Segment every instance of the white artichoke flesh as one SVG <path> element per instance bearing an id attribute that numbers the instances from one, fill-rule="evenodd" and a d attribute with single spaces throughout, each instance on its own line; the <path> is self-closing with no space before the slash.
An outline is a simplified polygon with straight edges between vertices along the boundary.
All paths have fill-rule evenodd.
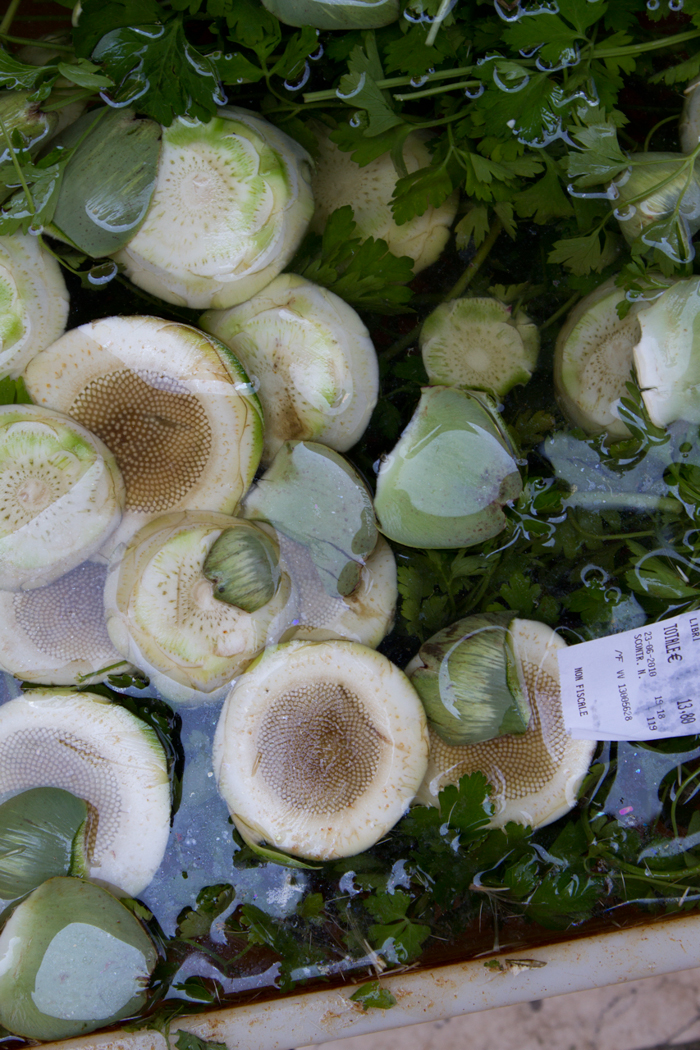
<path id="1" fill-rule="evenodd" d="M 18 377 L 32 357 L 58 339 L 65 329 L 69 307 L 69 297 L 59 264 L 36 237 L 17 233 L 9 236 L 0 236 L 0 376 Z"/>
<path id="2" fill-rule="evenodd" d="M 416 792 L 427 765 L 426 722 L 420 700 L 404 674 L 380 653 L 349 641 L 295 642 L 269 649 L 238 679 L 223 706 L 214 741 L 214 768 L 219 790 L 243 838 L 314 861 L 353 855 L 368 849 L 402 817 Z"/>
<path id="3" fill-rule="evenodd" d="M 112 453 L 93 433 L 60 412 L 33 405 L 0 406 L 0 586 L 4 590 L 29 589 L 46 585 L 77 566 L 100 548 L 120 524 L 125 499 L 123 482 Z"/>
<path id="4" fill-rule="evenodd" d="M 310 157 L 300 145 L 269 123 L 245 110 L 223 107 L 207 124 L 179 117 L 163 133 L 156 189 L 143 225 L 125 248 L 113 255 L 135 285 L 171 303 L 197 308 L 224 308 L 245 301 L 271 281 L 290 261 L 304 234 L 314 209 L 310 183 Z"/>
<path id="5" fill-rule="evenodd" d="M 132 895 L 138 895 L 150 883 L 164 856 L 170 829 L 171 796 L 167 757 L 154 730 L 124 707 L 95 694 L 64 689 L 39 688 L 0 706 L 0 797 L 14 795 L 34 787 L 59 787 L 85 800 L 91 811 L 91 827 L 86 847 L 88 876 L 109 883 Z"/>
<path id="6" fill-rule="evenodd" d="M 221 700 L 233 678 L 242 672 L 266 645 L 277 642 L 289 625 L 293 613 L 288 604 L 291 584 L 284 573 L 272 599 L 251 613 L 217 598 L 214 583 L 204 575 L 204 564 L 213 545 L 225 531 L 236 528 L 251 529 L 251 523 L 213 512 L 189 512 L 167 514 L 145 525 L 111 564 L 105 588 L 105 604 L 108 632 L 116 649 L 129 661 L 144 671 L 165 698 L 173 702 Z"/>
<path id="7" fill-rule="evenodd" d="M 256 383 L 265 418 L 263 464 L 268 466 L 286 439 L 315 440 L 343 453 L 361 439 L 378 398 L 378 361 L 369 333 L 356 312 L 335 294 L 296 275 L 283 273 L 247 302 L 226 311 L 209 311 L 201 317 L 201 326 L 228 345 Z"/>
<path id="8" fill-rule="evenodd" d="M 124 520 L 101 554 L 105 558 L 152 517 L 176 510 L 206 508 L 231 514 L 251 482 L 262 452 L 262 410 L 247 376 L 228 346 L 191 326 L 154 317 L 106 317 L 72 330 L 32 360 L 24 376 L 28 389 L 35 402 L 63 410 L 99 436 L 112 451 L 124 477 L 126 497 Z"/>

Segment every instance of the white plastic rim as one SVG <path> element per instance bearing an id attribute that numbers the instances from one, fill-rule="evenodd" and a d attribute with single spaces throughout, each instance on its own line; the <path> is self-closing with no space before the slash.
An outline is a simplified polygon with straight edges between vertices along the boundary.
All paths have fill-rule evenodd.
<path id="1" fill-rule="evenodd" d="M 478 743 L 456 746 L 447 745 L 434 731 L 430 730 L 430 755 L 427 773 L 416 799 L 423 805 L 437 805 L 439 791 L 449 784 L 457 784 L 462 776 L 478 771 L 484 774 L 492 788 L 493 814 L 489 826 L 500 827 L 511 821 L 533 827 L 543 826 L 566 814 L 576 804 L 577 795 L 596 749 L 596 742 L 571 739 L 565 728 L 560 698 L 559 675 L 556 651 L 567 643 L 546 624 L 517 619 L 510 624 L 514 648 L 522 664 L 523 684 L 532 714 L 527 730 L 521 735 L 507 735 Z"/>
<path id="2" fill-rule="evenodd" d="M 25 374 L 26 385 L 35 402 L 66 412 L 98 434 L 113 452 L 123 474 L 126 488 L 126 506 L 123 521 L 102 552 L 104 558 L 154 516 L 177 510 L 203 508 L 231 514 L 252 480 L 262 451 L 262 410 L 248 378 L 229 348 L 215 338 L 187 325 L 147 316 L 103 318 L 72 330 L 32 360 Z"/>
<path id="3" fill-rule="evenodd" d="M 30 404 L 0 406 L 0 587 L 5 590 L 31 589 L 49 584 L 87 559 L 114 533 L 121 520 L 125 497 L 123 482 L 112 453 L 94 434 L 61 412 Z"/>
<path id="4" fill-rule="evenodd" d="M 107 629 L 114 646 L 122 656 L 148 674 L 156 688 L 170 702 L 221 701 L 234 677 L 242 672 L 267 644 L 277 643 L 294 615 L 288 602 L 290 582 L 284 573 L 276 595 L 256 612 L 246 612 L 215 597 L 213 583 L 203 575 L 203 564 L 211 547 L 225 529 L 235 526 L 237 519 L 213 511 L 171 513 L 153 520 L 141 529 L 122 552 L 116 552 L 110 564 L 104 594 Z"/>
<path id="5" fill-rule="evenodd" d="M 143 225 L 125 248 L 113 256 L 133 283 L 168 302 L 195 308 L 225 308 L 249 299 L 285 268 L 301 241 L 314 209 L 310 183 L 310 157 L 299 144 L 264 120 L 247 111 L 224 106 L 208 124 L 178 117 L 169 128 L 164 128 L 157 180 L 152 202 Z"/>
<path id="6" fill-rule="evenodd" d="M 351 153 L 342 151 L 329 139 L 327 131 L 314 127 L 318 134 L 319 152 L 312 184 L 316 207 L 311 225 L 314 232 L 321 233 L 332 211 L 346 205 L 352 205 L 356 224 L 362 236 L 385 240 L 395 256 L 409 256 L 414 262 L 414 274 L 437 261 L 447 243 L 458 206 L 458 191 L 453 192 L 438 208 L 428 205 L 423 213 L 400 225 L 395 223 L 389 202 L 399 178 L 389 152 L 361 167 L 352 158 Z M 424 138 L 418 133 L 411 133 L 404 143 L 403 154 L 408 174 L 431 164 L 431 155 Z"/>
<path id="7" fill-rule="evenodd" d="M 88 843 L 88 877 L 104 881 L 136 896 L 150 883 L 164 856 L 170 829 L 171 799 L 166 757 L 153 729 L 119 705 L 89 692 L 76 693 L 66 689 L 37 689 L 0 706 L 0 798 L 9 797 L 36 786 L 60 787 L 85 800 L 96 811 L 97 823 Z"/>
<path id="8" fill-rule="evenodd" d="M 403 673 L 381 654 L 350 641 L 292 642 L 267 651 L 235 683 L 224 704 L 214 740 L 213 764 L 219 790 L 228 806 L 233 820 L 244 837 L 305 858 L 321 860 L 358 854 L 371 846 L 402 817 L 414 796 L 427 764 L 426 720 L 419 698 Z"/>
<path id="9" fill-rule="evenodd" d="M 263 464 L 268 465 L 286 439 L 316 440 L 342 453 L 352 447 L 364 433 L 378 398 L 379 379 L 377 357 L 369 332 L 356 312 L 337 295 L 294 274 L 281 274 L 249 301 L 226 311 L 207 311 L 200 320 L 201 326 L 230 346 L 251 378 L 255 378 L 265 418 Z"/>
<path id="10" fill-rule="evenodd" d="M 69 308 L 69 298 L 59 263 L 43 246 L 37 237 L 18 233 L 0 237 L 0 376 L 18 377 L 30 359 L 57 339 L 65 329 Z"/>

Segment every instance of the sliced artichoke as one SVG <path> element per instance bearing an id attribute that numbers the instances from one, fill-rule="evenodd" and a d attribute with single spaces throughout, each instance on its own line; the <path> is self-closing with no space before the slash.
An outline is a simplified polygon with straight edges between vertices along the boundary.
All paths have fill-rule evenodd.
<path id="1" fill-rule="evenodd" d="M 621 231 L 627 243 L 631 244 L 639 239 L 650 249 L 656 248 L 679 264 L 692 260 L 694 256 L 692 237 L 700 228 L 700 158 L 693 159 L 677 153 L 634 153 L 634 165 L 614 180 L 615 195 L 612 204 Z"/>
<path id="2" fill-rule="evenodd" d="M 115 530 L 120 522 L 124 503 L 124 487 L 113 456 L 102 442 L 78 423 L 59 412 L 33 405 L 0 405 L 0 587 L 6 590 L 30 589 L 50 583 L 82 562 L 97 550 Z"/>
<path id="3" fill-rule="evenodd" d="M 285 642 L 294 639 L 316 641 L 343 639 L 356 642 L 375 649 L 393 627 L 398 597 L 396 560 L 388 543 L 380 535 L 374 549 L 361 569 L 359 583 L 349 595 L 328 594 L 308 548 L 280 534 L 279 538 L 282 563 L 291 580 L 296 603 L 293 627 L 287 630 L 284 637 Z"/>
<path id="4" fill-rule="evenodd" d="M 265 418 L 263 462 L 268 465 L 286 439 L 314 439 L 340 452 L 350 449 L 364 433 L 378 397 L 378 367 L 375 349 L 366 328 L 354 310 L 335 294 L 294 274 L 281 274 L 249 301 L 227 311 L 208 311 L 201 319 L 201 325 L 231 348 L 249 375 L 256 378 Z"/>
<path id="5" fill-rule="evenodd" d="M 310 158 L 300 145 L 267 122 L 245 110 L 224 107 L 206 124 L 178 117 L 164 132 L 155 195 L 143 225 L 125 248 L 114 256 L 135 284 L 168 302 L 195 308 L 224 308 L 245 301 L 269 283 L 288 264 L 304 234 L 314 208 L 309 179 Z"/>
<path id="6" fill-rule="evenodd" d="M 392 452 L 383 458 L 378 475 L 375 505 L 380 531 L 390 539 L 409 546 L 436 548 L 454 548 L 474 545 L 499 533 L 507 524 L 501 506 L 518 497 L 522 489 L 522 481 L 510 446 L 496 412 L 474 395 L 457 389 L 437 386 L 424 389 L 415 412 Z"/>
<path id="7" fill-rule="evenodd" d="M 700 141 L 700 89 L 700 81 L 697 77 L 684 88 L 684 100 L 679 127 L 679 140 L 682 153 L 692 153 Z"/>
<path id="8" fill-rule="evenodd" d="M 100 437 L 115 455 L 126 485 L 126 510 L 121 526 L 103 552 L 106 557 L 119 543 L 128 540 L 143 523 L 164 512 L 205 507 L 231 513 L 252 480 L 262 449 L 262 411 L 245 373 L 229 349 L 218 340 L 184 324 L 139 316 L 108 318 L 91 322 L 67 333 L 30 363 L 25 376 L 28 390 L 36 402 L 64 410 Z"/>
<path id="9" fill-rule="evenodd" d="M 59 264 L 41 244 L 38 238 L 18 233 L 0 237 L 0 376 L 18 377 L 30 359 L 57 339 L 64 332 L 69 308 L 69 298 Z"/>
<path id="10" fill-rule="evenodd" d="M 108 890 L 80 879 L 59 877 L 48 880 L 17 906 L 0 935 L 0 1023 L 11 1032 L 35 1040 L 58 1040 L 83 1034 L 138 1013 L 145 1006 L 148 983 L 157 960 L 156 948 L 138 919 Z"/>
<path id="11" fill-rule="evenodd" d="M 89 111 L 64 131 L 56 142 L 63 147 L 76 149 L 67 164 L 58 193 L 55 212 L 47 232 L 68 242 L 94 258 L 108 255 L 122 249 L 134 235 L 144 220 L 154 193 L 160 148 L 161 127 L 152 120 L 136 117 L 132 109 L 106 109 Z"/>
<path id="12" fill-rule="evenodd" d="M 103 605 L 103 594 L 107 571 L 106 565 L 86 561 L 47 586 L 20 592 L 0 591 L 0 668 L 24 681 L 57 685 L 78 685 L 86 680 L 99 681 L 109 674 L 128 671 L 132 668 L 112 646 L 107 630 Z"/>
<path id="13" fill-rule="evenodd" d="M 311 26 L 320 29 L 342 30 L 371 29 L 384 26 L 396 20 L 399 15 L 399 0 L 263 0 L 265 7 L 279 18 L 283 23 L 295 26 Z"/>
<path id="14" fill-rule="evenodd" d="M 166 756 L 154 730 L 123 707 L 94 694 L 63 689 L 37 689 L 0 706 L 0 796 L 19 793 L 34 787 L 60 787 L 88 803 L 92 819 L 87 842 L 88 875 L 116 886 L 135 896 L 150 883 L 164 855 L 170 828 L 170 787 Z"/>
<path id="15" fill-rule="evenodd" d="M 243 500 L 242 512 L 247 519 L 267 522 L 284 535 L 308 547 L 328 594 L 332 596 L 350 594 L 358 585 L 363 565 L 378 541 L 370 492 L 357 472 L 341 455 L 318 443 L 288 441 L 282 446 L 271 466 Z"/>
<path id="16" fill-rule="evenodd" d="M 417 273 L 437 260 L 447 243 L 458 206 L 458 191 L 453 192 L 438 208 L 428 204 L 423 213 L 400 225 L 395 223 L 390 203 L 399 177 L 389 152 L 361 167 L 352 158 L 351 153 L 343 151 L 330 139 L 328 129 L 315 125 L 319 149 L 312 185 L 316 206 L 311 225 L 315 232 L 322 233 L 330 213 L 346 204 L 352 206 L 355 221 L 362 236 L 385 240 L 394 256 L 408 256 L 414 260 L 414 272 Z M 403 159 L 409 174 L 432 163 L 426 136 L 414 131 L 404 140 Z"/>
<path id="17" fill-rule="evenodd" d="M 536 365 L 539 348 L 539 334 L 537 328 L 522 310 L 512 316 L 511 309 L 495 299 L 474 297 L 449 300 L 437 307 L 424 322 L 420 335 L 420 343 L 424 364 L 431 384 L 484 390 L 503 397 L 514 385 L 527 383 Z"/>
<path id="18" fill-rule="evenodd" d="M 422 645 L 415 659 L 406 667 L 406 672 L 421 698 L 431 727 L 445 743 L 452 745 L 472 744 L 508 734 L 523 734 L 527 728 L 531 714 L 521 671 L 521 662 L 512 655 L 513 639 L 518 637 L 521 622 L 511 613 L 499 614 L 480 614 L 467 617 L 438 632 Z"/>
<path id="19" fill-rule="evenodd" d="M 271 599 L 251 613 L 216 597 L 215 583 L 205 575 L 204 566 L 215 542 L 223 535 L 255 528 L 250 523 L 212 512 L 189 511 L 166 515 L 149 523 L 135 535 L 120 557 L 113 558 L 105 589 L 105 606 L 109 635 L 118 651 L 128 660 L 145 671 L 162 694 L 172 702 L 221 699 L 232 679 L 243 671 L 266 644 L 277 642 L 289 625 L 292 613 L 288 607 L 290 588 L 288 576 L 283 575 Z M 250 561 L 244 544 L 241 576 L 249 579 Z M 230 561 L 227 572 L 234 572 Z"/>
<path id="20" fill-rule="evenodd" d="M 234 823 L 245 839 L 310 859 L 323 860 L 354 855 L 370 847 L 400 819 L 414 795 L 425 771 L 427 756 L 425 717 L 417 695 L 403 673 L 378 652 L 350 642 L 293 642 L 267 650 L 235 684 L 224 705 L 215 736 L 213 758 L 218 787 L 229 808 Z"/>
<path id="21" fill-rule="evenodd" d="M 624 318 L 620 318 L 617 307 L 625 300 L 625 293 L 615 286 L 615 279 L 611 278 L 578 303 L 569 314 L 557 338 L 554 359 L 554 377 L 555 389 L 563 412 L 572 425 L 580 427 L 590 434 L 606 431 L 613 439 L 630 435 L 628 429 L 618 415 L 619 399 L 627 394 L 626 383 L 630 380 L 634 362 L 633 351 L 641 336 L 639 314 L 646 303 L 633 303 Z"/>
<path id="22" fill-rule="evenodd" d="M 85 801 L 62 789 L 48 787 L 39 787 L 15 795 L 0 805 L 0 899 L 14 900 L 25 895 L 50 878 L 62 875 L 85 875 L 87 867 L 86 855 L 89 818 L 89 809 Z"/>
<path id="23" fill-rule="evenodd" d="M 520 663 L 525 692 L 532 714 L 527 730 L 521 735 L 508 735 L 474 744 L 450 746 L 430 729 L 430 755 L 427 773 L 417 795 L 417 802 L 437 806 L 439 791 L 448 784 L 457 784 L 462 776 L 479 770 L 485 775 L 492 789 L 491 801 L 496 805 L 489 827 L 500 827 L 511 821 L 533 827 L 547 825 L 562 816 L 576 804 L 577 795 L 596 748 L 596 742 L 573 740 L 566 731 L 561 706 L 558 664 L 556 650 L 566 644 L 552 629 L 539 622 L 519 620 L 512 639 L 516 658 Z"/>
<path id="24" fill-rule="evenodd" d="M 700 424 L 700 278 L 694 277 L 676 283 L 663 292 L 659 298 L 638 315 L 641 335 L 633 350 L 636 372 L 643 399 L 652 422 L 660 427 L 679 419 Z"/>

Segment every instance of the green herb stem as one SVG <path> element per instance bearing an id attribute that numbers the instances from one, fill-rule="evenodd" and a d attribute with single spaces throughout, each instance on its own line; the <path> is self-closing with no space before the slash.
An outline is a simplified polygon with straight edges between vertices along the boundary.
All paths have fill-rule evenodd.
<path id="1" fill-rule="evenodd" d="M 435 72 L 427 76 L 430 81 L 443 80 L 466 75 L 474 71 L 472 65 Z M 388 89 L 396 87 L 409 86 L 415 78 L 409 76 L 393 77 L 376 81 L 376 86 L 382 89 Z M 337 98 L 336 90 L 331 89 L 322 91 L 306 93 L 303 95 L 304 103 L 313 102 L 329 101 Z M 412 93 L 409 98 L 418 97 Z"/>
<path id="2" fill-rule="evenodd" d="M 11 0 L 9 5 L 5 14 L 0 22 L 0 36 L 6 34 L 10 28 L 21 1 L 22 0 Z"/>
<path id="3" fill-rule="evenodd" d="M 393 97 L 396 101 L 407 101 L 431 96 L 457 89 L 463 89 L 467 87 L 480 84 L 480 81 L 472 80 L 466 80 L 446 85 L 442 85 L 422 91 L 418 91 L 408 94 L 394 94 Z"/>
<path id="4" fill-rule="evenodd" d="M 592 58 L 599 59 L 614 58 L 635 55 L 676 45 L 697 38 L 700 34 L 700 29 L 689 31 L 642 44 L 621 46 L 615 48 L 595 47 L 592 52 Z"/>
<path id="5" fill-rule="evenodd" d="M 445 297 L 446 301 L 460 297 L 468 288 L 485 262 L 503 228 L 501 220 L 496 217 L 486 237 L 461 276 L 455 283 Z"/>
<path id="6" fill-rule="evenodd" d="M 33 199 L 20 164 L 17 157 L 4 123 L 0 117 L 0 130 L 10 153 L 12 161 L 18 176 L 18 178 L 26 196 L 29 209 L 31 214 L 35 214 L 36 210 Z"/>
<path id="7" fill-rule="evenodd" d="M 563 315 L 567 313 L 570 309 L 581 297 L 580 293 L 576 292 L 538 327 L 541 332 L 553 324 Z"/>
<path id="8" fill-rule="evenodd" d="M 8 35 L 7 33 L 0 32 L 0 37 L 8 42 L 23 45 L 42 48 L 50 50 L 63 51 L 72 54 L 74 49 L 70 46 L 52 42 Z"/>

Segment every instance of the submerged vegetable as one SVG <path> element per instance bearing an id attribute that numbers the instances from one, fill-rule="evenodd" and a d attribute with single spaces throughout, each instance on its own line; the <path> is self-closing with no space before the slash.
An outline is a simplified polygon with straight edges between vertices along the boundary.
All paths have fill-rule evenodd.
<path id="1" fill-rule="evenodd" d="M 501 827 L 510 821 L 537 827 L 549 824 L 563 815 L 575 805 L 578 792 L 596 748 L 595 742 L 572 739 L 566 731 L 561 707 L 559 677 L 556 650 L 566 644 L 552 629 L 539 622 L 519 620 L 517 631 L 517 644 L 524 692 L 532 714 L 527 729 L 521 736 L 509 735 L 462 746 L 449 746 L 431 729 L 428 770 L 418 793 L 418 801 L 427 805 L 437 805 L 439 791 L 447 784 L 457 784 L 462 776 L 478 770 L 484 773 L 492 789 L 491 799 L 495 807 L 489 826 Z"/>
<path id="2" fill-rule="evenodd" d="M 263 0 L 264 6 L 286 24 L 297 26 L 311 26 L 321 29 L 337 30 L 370 29 L 386 25 L 396 20 L 399 14 L 399 0 Z"/>
<path id="3" fill-rule="evenodd" d="M 113 647 L 108 636 L 104 612 L 103 593 L 107 570 L 105 565 L 87 561 L 63 575 L 49 585 L 16 592 L 0 591 L 0 668 L 25 681 L 58 685 L 82 684 L 85 680 L 100 681 L 108 673 L 127 671 L 130 666 Z"/>
<path id="4" fill-rule="evenodd" d="M 382 459 L 377 480 L 375 507 L 380 529 L 388 538 L 409 546 L 437 548 L 454 548 L 474 545 L 500 532 L 507 523 L 501 507 L 522 492 L 522 482 L 511 448 L 496 414 L 474 395 L 457 389 L 436 386 L 424 389 L 414 414 L 393 451 Z"/>
<path id="5" fill-rule="evenodd" d="M 658 426 L 664 426 L 678 419 L 700 424 L 700 278 L 694 277 L 676 283 L 661 294 L 658 299 L 638 316 L 641 333 L 640 338 L 634 348 L 634 362 L 643 399 L 652 422 Z"/>
<path id="6" fill-rule="evenodd" d="M 291 579 L 295 604 L 294 626 L 285 633 L 285 641 L 294 639 L 316 641 L 339 639 L 353 641 L 375 649 L 393 627 L 398 595 L 396 562 L 391 548 L 382 536 L 378 536 L 376 546 L 361 568 L 359 583 L 348 595 L 329 594 L 308 548 L 279 533 L 282 562 Z"/>
<path id="7" fill-rule="evenodd" d="M 119 524 L 124 503 L 124 487 L 112 453 L 100 440 L 78 423 L 59 412 L 34 405 L 0 406 L 0 587 L 6 590 L 30 589 L 50 583 L 82 562 L 101 547 Z"/>
<path id="8" fill-rule="evenodd" d="M 154 730 L 123 707 L 95 694 L 72 692 L 66 689 L 37 689 L 0 706 L 0 796 L 19 793 L 36 786 L 60 787 L 87 801 L 92 821 L 87 844 L 87 874 L 116 886 L 133 895 L 140 893 L 149 883 L 160 864 L 167 845 L 170 823 L 170 789 L 166 756 Z"/>
<path id="9" fill-rule="evenodd" d="M 279 641 L 292 616 L 287 607 L 290 583 L 285 575 L 269 600 L 249 613 L 218 598 L 215 588 L 216 573 L 205 574 L 206 561 L 216 541 L 226 536 L 230 556 L 236 554 L 228 540 L 239 529 L 248 537 L 254 525 L 216 512 L 194 511 L 164 515 L 147 524 L 134 536 L 120 557 L 112 561 L 105 589 L 105 606 L 109 635 L 120 654 L 147 673 L 162 695 L 173 702 L 220 700 L 232 678 L 241 673 L 265 645 Z M 249 578 L 251 545 L 244 543 L 237 550 L 242 559 L 240 575 Z M 269 563 L 262 565 L 265 581 L 269 580 Z M 233 574 L 231 560 L 226 573 Z"/>
<path id="10" fill-rule="evenodd" d="M 297 856 L 319 860 L 354 855 L 370 847 L 402 817 L 423 776 L 427 758 L 425 717 L 416 693 L 401 671 L 375 651 L 349 642 L 292 642 L 267 650 L 235 684 L 224 705 L 214 741 L 214 768 L 218 786 L 242 837 L 255 843 L 264 843 Z"/>
<path id="11" fill-rule="evenodd" d="M 598 287 L 572 309 L 558 335 L 554 358 L 554 385 L 562 410 L 571 423 L 592 434 L 605 430 L 613 438 L 625 437 L 630 433 L 616 411 L 620 400 L 626 393 L 626 383 L 630 381 L 634 361 L 633 351 L 641 335 L 638 314 L 644 304 L 633 304 L 623 318 L 619 317 L 618 306 L 625 301 L 625 295 L 612 278 Z"/>
<path id="12" fill-rule="evenodd" d="M 424 704 L 431 728 L 449 745 L 459 745 L 493 739 L 508 734 L 523 734 L 527 728 L 531 713 L 524 683 L 523 656 L 518 646 L 522 623 L 513 613 L 495 614 L 484 613 L 467 617 L 438 632 L 422 645 L 417 655 L 406 668 L 406 672 Z"/>
<path id="13" fill-rule="evenodd" d="M 179 118 L 163 131 L 160 161 L 154 197 L 142 227 L 123 250 L 114 255 L 134 284 L 171 303 L 197 308 L 224 308 L 245 301 L 269 283 L 288 263 L 302 239 L 314 208 L 309 181 L 309 157 L 304 148 L 275 127 L 244 109 L 221 108 L 209 123 Z"/>
<path id="14" fill-rule="evenodd" d="M 282 446 L 271 466 L 246 496 L 241 511 L 247 519 L 267 522 L 284 535 L 307 546 L 328 594 L 332 596 L 350 594 L 358 584 L 363 565 L 376 545 L 377 533 L 370 493 L 357 471 L 339 454 L 319 443 L 288 441 Z"/>
<path id="15" fill-rule="evenodd" d="M 25 374 L 28 391 L 37 402 L 65 411 L 102 438 L 114 455 L 124 479 L 127 497 L 123 522 L 102 554 L 106 556 L 121 542 L 128 540 L 143 523 L 164 512 L 205 507 L 231 514 L 253 478 L 262 450 L 262 411 L 247 376 L 230 350 L 216 339 L 190 326 L 153 317 L 110 317 L 89 323 L 69 332 L 31 362 Z"/>
<path id="16" fill-rule="evenodd" d="M 57 339 L 64 332 L 69 308 L 69 298 L 59 264 L 34 236 L 18 234 L 0 237 L 0 376 L 18 377 L 30 359 Z"/>
<path id="17" fill-rule="evenodd" d="M 634 157 L 634 165 L 615 179 L 613 184 L 615 196 L 612 202 L 621 232 L 629 245 L 640 239 L 643 247 L 657 248 L 679 262 L 691 261 L 694 256 L 692 237 L 700 228 L 700 159 L 686 159 L 682 154 L 668 153 L 636 153 Z"/>
<path id="18" fill-rule="evenodd" d="M 414 273 L 418 272 L 435 262 L 446 246 L 457 210 L 458 194 L 453 192 L 437 208 L 429 204 L 421 214 L 400 225 L 394 221 L 390 201 L 398 180 L 396 168 L 388 151 L 360 167 L 348 152 L 343 151 L 330 139 L 327 129 L 316 125 L 319 151 L 312 183 L 316 207 L 311 225 L 314 231 L 321 233 L 331 212 L 345 205 L 351 205 L 358 228 L 363 236 L 384 240 L 395 256 L 407 255 L 414 260 Z M 426 138 L 422 133 L 410 133 L 403 143 L 402 154 L 407 171 L 411 173 L 430 164 L 431 157 Z"/>
<path id="19" fill-rule="evenodd" d="M 53 878 L 43 884 L 15 909 L 0 935 L 0 1023 L 13 1033 L 33 1039 L 56 1040 L 83 1034 L 133 1015 L 144 1007 L 150 977 L 157 960 L 156 948 L 138 919 L 115 897 L 102 887 L 75 878 Z"/>
<path id="20" fill-rule="evenodd" d="M 356 312 L 335 294 L 294 274 L 282 274 L 247 302 L 226 311 L 208 311 L 201 319 L 201 326 L 229 346 L 256 383 L 265 418 L 263 461 L 268 466 L 286 439 L 314 439 L 342 453 L 353 446 L 364 433 L 378 397 L 378 368 L 376 354 L 369 333 Z"/>
<path id="21" fill-rule="evenodd" d="M 512 315 L 511 309 L 494 298 L 476 297 L 454 299 L 438 306 L 423 323 L 419 340 L 424 364 L 431 383 L 487 391 L 502 397 L 515 385 L 527 383 L 536 365 L 539 346 L 539 335 L 536 327 L 521 309 Z"/>
<path id="22" fill-rule="evenodd" d="M 62 789 L 39 787 L 15 795 L 0 806 L 0 899 L 13 900 L 25 895 L 50 878 L 62 875 L 85 876 L 88 864 L 86 853 L 89 836 L 89 810 L 85 801 Z"/>

